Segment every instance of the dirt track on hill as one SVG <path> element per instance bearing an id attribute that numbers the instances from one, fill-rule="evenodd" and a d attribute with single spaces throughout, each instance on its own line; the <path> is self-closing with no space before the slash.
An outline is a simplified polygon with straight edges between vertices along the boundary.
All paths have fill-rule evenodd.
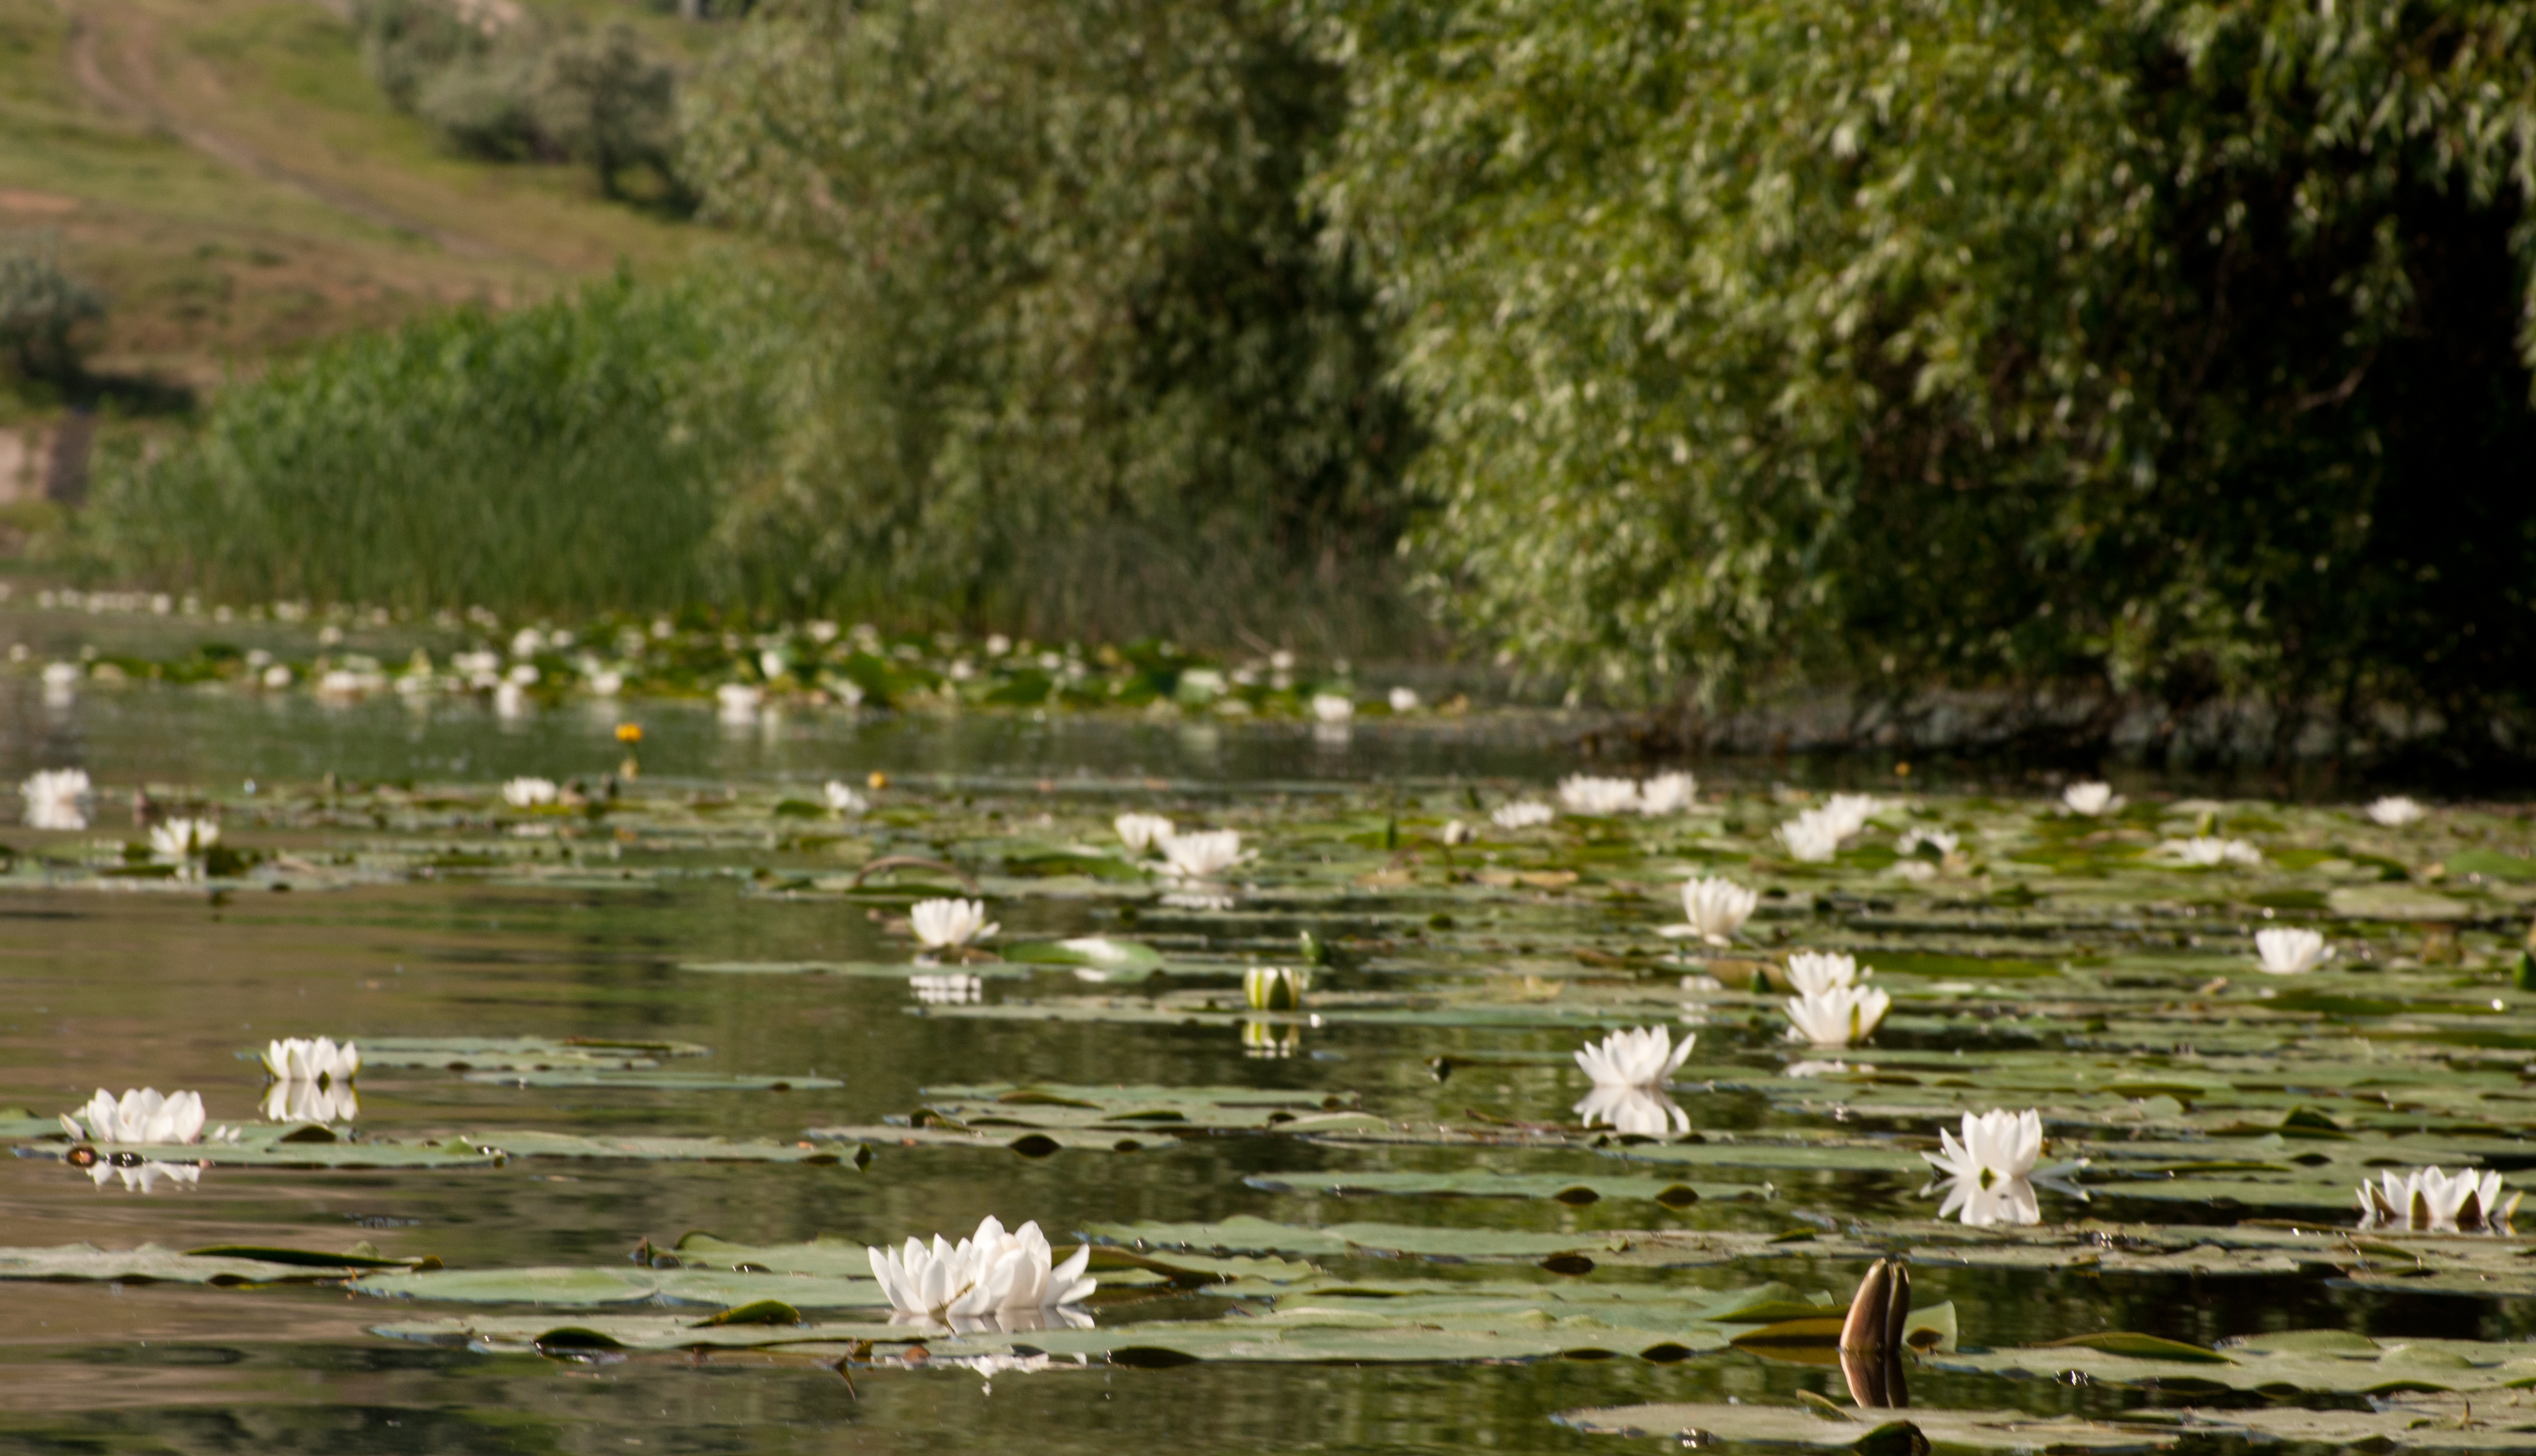
<path id="1" fill-rule="evenodd" d="M 168 111 L 160 102 L 155 65 L 156 30 L 149 18 L 106 0 L 57 0 L 70 16 L 71 35 L 68 57 L 73 77 L 84 93 L 102 105 L 167 133 L 191 149 L 260 180 L 290 189 L 346 215 L 377 226 L 428 240 L 453 255 L 479 259 L 506 258 L 506 250 L 412 218 L 334 183 L 295 172 L 236 139 Z M 121 85 L 100 60 L 100 36 L 106 17 L 114 18 L 123 40 L 120 57 Z"/>

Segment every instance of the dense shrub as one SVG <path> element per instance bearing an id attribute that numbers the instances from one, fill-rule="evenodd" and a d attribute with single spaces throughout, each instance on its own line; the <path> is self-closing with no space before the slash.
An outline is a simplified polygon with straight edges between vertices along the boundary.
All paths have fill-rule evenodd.
<path id="1" fill-rule="evenodd" d="M 737 536 L 770 551 L 758 576 L 816 598 L 855 593 L 1037 630 L 1242 622 L 1261 629 L 1311 610 L 1361 617 L 1388 608 L 1386 562 L 1402 507 L 1395 483 L 1413 434 L 1382 379 L 1383 360 L 1348 258 L 1324 249 L 1299 194 L 1314 152 L 1341 124 L 1343 96 L 1338 70 L 1308 53 L 1277 8 L 1244 0 L 813 0 L 760 10 L 689 90 L 683 167 L 713 215 L 796 246 L 812 260 L 819 349 L 792 378 L 799 430 L 785 463 L 739 501 Z"/>
<path id="2" fill-rule="evenodd" d="M 2435 710 L 2465 737 L 2527 709 L 2536 670 L 2536 415 L 2530 415 L 2530 261 L 2536 261 L 2536 7 L 2519 0 L 2411 0 L 2358 8 L 2275 0 L 1919 0 L 1893 5 L 1744 0 L 1330 0 L 1327 39 L 1351 64 L 1354 118 L 1317 196 L 1375 262 L 1410 390 L 1435 440 L 1412 475 L 1443 508 L 1417 540 L 1427 586 L 1458 623 L 1520 661 L 1634 700 L 1724 707 L 1788 682 L 1844 682 L 1899 696 L 1950 681 L 2074 689 L 2187 706 L 2234 694 L 2330 716 L 2378 702 Z"/>
<path id="3" fill-rule="evenodd" d="M 104 317 L 104 298 L 60 267 L 53 238 L 22 235 L 0 238 L 0 355 L 22 378 L 65 385 L 75 381 L 83 371 L 75 335 L 81 325 Z"/>

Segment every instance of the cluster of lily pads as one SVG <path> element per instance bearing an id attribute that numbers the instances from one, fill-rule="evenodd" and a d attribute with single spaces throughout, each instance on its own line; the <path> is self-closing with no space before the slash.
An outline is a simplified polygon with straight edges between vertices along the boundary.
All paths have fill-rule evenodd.
<path id="1" fill-rule="evenodd" d="M 1247 1184 L 1295 1218 L 1080 1226 L 988 1220 L 970 1234 L 744 1248 L 698 1234 L 609 1270 L 448 1270 L 407 1261 L 296 1266 L 233 1252 L 0 1250 L 0 1277 L 333 1279 L 358 1294 L 475 1308 L 380 1323 L 382 1334 L 487 1350 L 752 1355 L 1001 1369 L 1215 1361 L 1508 1360 L 1592 1352 L 1665 1362 L 1716 1351 L 1872 1355 L 1849 1380 L 1855 1411 L 1892 1400 L 1906 1371 L 2084 1377 L 2111 1386 L 2473 1397 L 2536 1374 L 2523 1349 L 2441 1341 L 2435 1371 L 2382 1343 L 2326 1330 L 2207 1349 L 2128 1334 L 1989 1351 L 1950 1306 L 1912 1309 L 1903 1271 L 1971 1268 L 2328 1278 L 2356 1287 L 2489 1299 L 2536 1298 L 2501 1167 L 2525 1156 L 2536 859 L 2518 813 L 2411 803 L 2301 806 L 2132 796 L 2079 783 L 2044 799 L 1706 786 L 1684 775 L 1173 800 L 980 782 L 819 784 L 714 793 L 520 781 L 497 789 L 340 785 L 188 808 L 230 844 L 278 827 L 329 833 L 337 851 L 157 881 L 186 893 L 436 880 L 641 887 L 714 863 L 772 916 L 867 912 L 903 939 L 903 960 L 689 963 L 686 975 L 900 981 L 910 1018 L 1199 1030 L 1266 1057 L 1336 1033 L 1428 1065 L 1437 1100 L 1347 1089 L 1301 1060 L 1280 1089 L 978 1082 L 928 1087 L 896 1119 L 764 1140 L 586 1138 L 476 1128 L 410 1143 L 356 1134 L 350 1082 L 363 1065 L 458 1066 L 469 1079 L 655 1079 L 682 1047 L 440 1046 L 364 1035 L 359 1049 L 269 1047 L 265 1125 L 207 1139 L 199 1096 L 100 1098 L 82 1124 L 0 1123 L 31 1146 L 87 1166 L 475 1167 L 523 1158 L 665 1156 L 865 1166 L 901 1147 L 1033 1157 L 1171 1157 L 1201 1139 L 1254 1139 L 1313 1156 L 1253 1159 Z M 2183 1412 L 2051 1424 L 1988 1413 L 1913 1413 L 1926 1434 L 1980 1445 L 2151 1446 L 2194 1432 L 2423 1443 L 2375 1412 Z M 1649 1227 L 1618 1232 L 1326 1221 L 1318 1199 L 1500 1199 L 1643 1207 Z M 1573 1413 L 1579 1428 L 1774 1439 L 1787 1408 Z M 17 856 L 0 887 L 129 884 L 75 845 Z M 1789 1188 L 1830 1181 L 1902 1188 L 1879 1215 L 1807 1219 Z M 1102 933 L 1033 940 L 1021 930 L 1059 903 L 1102 919 Z M 1796 1285 L 1824 1259 L 1869 1269 L 1859 1300 Z M 1882 1418 L 1813 1416 L 1830 1445 L 1866 1439 Z"/>
<path id="2" fill-rule="evenodd" d="M 336 702 L 374 696 L 479 699 L 504 716 L 571 699 L 634 696 L 709 699 L 727 719 L 745 722 L 776 705 L 888 708 L 963 707 L 1084 711 L 1113 709 L 1295 718 L 1338 728 L 1357 718 L 1432 712 L 1413 686 L 1363 684 L 1344 660 L 1308 665 L 1282 648 L 1229 661 L 1163 641 L 1094 644 L 878 629 L 823 619 L 750 626 L 696 616 L 606 616 L 568 625 L 507 622 L 491 612 L 440 612 L 426 619 L 283 603 L 240 611 L 158 595 L 44 593 L 38 606 L 152 612 L 219 624 L 322 622 L 309 648 L 296 653 L 205 639 L 179 656 L 83 649 L 76 657 L 48 658 L 16 647 L 6 668 L 35 676 L 50 699 L 67 704 L 83 687 L 132 681 L 225 684 L 262 693 L 306 692 Z M 393 651 L 353 644 L 353 633 L 439 642 Z"/>

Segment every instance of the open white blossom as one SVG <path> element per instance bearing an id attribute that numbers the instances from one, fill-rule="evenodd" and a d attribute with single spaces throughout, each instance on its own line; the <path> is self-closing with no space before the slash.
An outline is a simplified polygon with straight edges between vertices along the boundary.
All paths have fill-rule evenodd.
<path id="1" fill-rule="evenodd" d="M 2389 795 L 2379 797 L 2369 804 L 2365 811 L 2370 820 L 2381 826 L 2391 828 L 2402 827 L 2417 822 L 2428 813 L 2423 805 L 2408 796 Z"/>
<path id="2" fill-rule="evenodd" d="M 1307 969 L 1251 967 L 1245 969 L 1243 981 L 1245 1002 L 1251 1009 L 1291 1011 L 1301 1007 L 1310 977 Z"/>
<path id="3" fill-rule="evenodd" d="M 558 786 L 551 780 L 535 777 L 520 777 L 509 780 L 502 786 L 501 794 L 505 802 L 515 807 L 534 807 L 556 803 L 559 793 Z"/>
<path id="4" fill-rule="evenodd" d="M 1586 1126 L 1606 1125 L 1622 1134 L 1655 1137 L 1690 1130 L 1686 1111 L 1671 1098 L 1655 1088 L 1597 1083 L 1572 1108 Z"/>
<path id="5" fill-rule="evenodd" d="M 953 1245 L 937 1234 L 929 1247 L 912 1236 L 901 1249 L 867 1248 L 870 1266 L 895 1313 L 917 1320 L 993 1317 L 1009 1311 L 1049 1311 L 1079 1302 L 1093 1293 L 1098 1281 L 1086 1275 L 1090 1250 L 1086 1243 L 1062 1264 L 1052 1266 L 1052 1250 L 1035 1221 L 1009 1233 L 990 1215 L 973 1236 Z"/>
<path id="6" fill-rule="evenodd" d="M 1797 1038 L 1822 1047 L 1844 1047 L 1864 1042 L 1872 1035 L 1890 1008 L 1890 997 L 1881 989 L 1852 985 L 1831 987 L 1820 993 L 1791 997 L 1785 1004 Z"/>
<path id="7" fill-rule="evenodd" d="M 1131 853 L 1140 855 L 1169 839 L 1176 832 L 1172 819 L 1161 815 L 1138 812 L 1125 812 L 1113 819 L 1113 829 L 1121 841 Z"/>
<path id="8" fill-rule="evenodd" d="M 1935 850 L 1940 857 L 1954 854 L 1960 846 L 1960 836 L 1946 829 L 1916 826 L 1905 831 L 1897 840 L 1896 847 L 1898 854 L 1908 856 L 1915 854 L 1924 847 Z"/>
<path id="9" fill-rule="evenodd" d="M 267 1089 L 261 1110 L 267 1120 L 276 1122 L 331 1124 L 353 1121 L 358 1115 L 357 1094 L 350 1082 L 320 1083 L 315 1081 L 292 1079 L 273 1082 Z"/>
<path id="10" fill-rule="evenodd" d="M 2062 804 L 2070 812 L 2078 815 L 2092 817 L 2115 811 L 2122 807 L 2124 800 L 2114 793 L 2111 784 L 2100 782 L 2076 782 L 2065 787 L 2061 795 Z"/>
<path id="11" fill-rule="evenodd" d="M 2258 865 L 2263 861 L 2260 852 L 2248 842 L 2241 839 L 2196 836 L 2188 839 L 2165 841 L 2157 849 L 2174 855 L 2187 865 L 2196 867 L 2215 867 L 2225 865 Z"/>
<path id="12" fill-rule="evenodd" d="M 2513 1194 L 2505 1206 L 2501 1206 L 2502 1181 L 2499 1171 L 2463 1170 L 2449 1175 L 2437 1167 L 2399 1174 L 2393 1170 L 2382 1170 L 2378 1182 L 2363 1182 L 2357 1192 L 2365 1228 L 2397 1228 L 2423 1232 L 2508 1232 L 2522 1194 Z"/>
<path id="13" fill-rule="evenodd" d="M 1818 811 L 1825 821 L 1836 830 L 1838 838 L 1846 840 L 1863 832 L 1872 817 L 1883 805 L 1874 795 L 1852 793 L 1835 793 L 1825 800 Z"/>
<path id="14" fill-rule="evenodd" d="M 1598 1086 L 1660 1088 L 1685 1062 L 1695 1044 L 1695 1034 L 1686 1032 L 1677 1046 L 1665 1028 L 1630 1029 L 1610 1033 L 1600 1044 L 1589 1044 L 1573 1054 L 1576 1062 Z"/>
<path id="15" fill-rule="evenodd" d="M 1634 812 L 1640 807 L 1639 788 L 1632 780 L 1579 775 L 1572 775 L 1561 780 L 1557 787 L 1557 794 L 1562 806 L 1570 813 L 1592 816 L 1609 816 Z"/>
<path id="16" fill-rule="evenodd" d="M 1476 838 L 1476 832 L 1458 818 L 1446 822 L 1439 831 L 1439 839 L 1445 847 L 1458 847 L 1472 843 Z"/>
<path id="17" fill-rule="evenodd" d="M 1313 695 L 1309 702 L 1310 712 L 1317 721 L 1326 725 L 1346 724 L 1353 719 L 1355 712 L 1355 705 L 1352 699 L 1339 693 L 1324 692 Z"/>
<path id="18" fill-rule="evenodd" d="M 1251 855 L 1241 850 L 1239 832 L 1228 829 L 1168 835 L 1158 842 L 1165 857 L 1164 873 L 1175 878 L 1197 880 L 1211 879 L 1236 866 Z"/>
<path id="19" fill-rule="evenodd" d="M 972 973 L 916 974 L 909 978 L 909 985 L 921 1004 L 972 1004 L 983 1000 L 983 978 Z"/>
<path id="20" fill-rule="evenodd" d="M 1963 1113 L 1961 1139 L 1941 1128 L 1941 1153 L 1919 1155 L 1946 1176 L 1936 1185 L 1945 1195 L 1937 1215 L 1940 1220 L 1959 1214 L 1967 1227 L 2029 1226 L 2041 1223 L 2039 1204 L 2031 1179 L 2042 1151 L 2042 1125 L 2038 1110 L 2015 1113 L 1996 1109 L 1984 1114 Z"/>
<path id="21" fill-rule="evenodd" d="M 767 695 L 762 687 L 751 683 L 730 682 L 720 685 L 716 690 L 718 720 L 725 725 L 745 726 L 755 722 Z"/>
<path id="22" fill-rule="evenodd" d="M 910 915 L 912 928 L 919 943 L 927 949 L 948 949 L 964 947 L 994 935 L 1001 926 L 986 920 L 986 906 L 980 900 L 941 898 L 916 902 Z"/>
<path id="23" fill-rule="evenodd" d="M 163 1097 L 154 1089 L 128 1090 L 120 1100 L 100 1088 L 79 1115 L 88 1123 L 84 1131 L 74 1114 L 63 1114 L 60 1122 L 73 1139 L 112 1144 L 191 1144 L 201 1140 L 207 1116 L 199 1094 L 184 1090 Z"/>
<path id="24" fill-rule="evenodd" d="M 2268 974 L 2281 975 L 2305 974 L 2315 969 L 2333 953 L 2319 932 L 2309 928 L 2281 927 L 2259 930 L 2254 937 L 2260 969 Z"/>
<path id="25" fill-rule="evenodd" d="M 1422 705 L 1421 697 L 1415 689 L 1404 686 L 1396 686 L 1388 690 L 1387 701 L 1392 713 L 1404 715 L 1416 712 Z"/>
<path id="26" fill-rule="evenodd" d="M 1550 823 L 1555 816 L 1555 811 L 1546 804 L 1535 800 L 1520 800 L 1500 805 L 1490 813 L 1490 820 L 1501 829 L 1512 831 L 1536 827 Z"/>
<path id="27" fill-rule="evenodd" d="M 171 818 L 152 827 L 149 833 L 153 853 L 161 858 L 180 859 L 203 854 L 219 842 L 221 833 L 218 823 L 208 818 Z"/>
<path id="28" fill-rule="evenodd" d="M 1650 817 L 1678 814 L 1691 807 L 1696 799 L 1696 778 L 1688 772 L 1673 771 L 1653 776 L 1639 785 L 1639 811 Z"/>
<path id="29" fill-rule="evenodd" d="M 1799 952 L 1791 955 L 1787 968 L 1788 982 L 1803 996 L 1816 996 L 1831 990 L 1856 985 L 1863 976 L 1871 975 L 1871 970 L 1862 971 L 1851 955 L 1843 953 Z"/>
<path id="30" fill-rule="evenodd" d="M 1792 858 L 1800 862 L 1820 862 L 1830 860 L 1837 854 L 1842 835 L 1837 824 L 1817 810 L 1808 809 L 1781 825 L 1776 832 Z"/>
<path id="31" fill-rule="evenodd" d="M 89 774 L 79 769 L 37 771 L 20 785 L 25 803 L 24 821 L 29 828 L 43 830 L 82 830 L 89 827 L 84 800 L 93 792 Z"/>
<path id="32" fill-rule="evenodd" d="M 852 786 L 841 781 L 831 780 L 824 783 L 823 793 L 826 805 L 832 813 L 847 817 L 858 816 L 868 810 L 869 802 L 865 795 Z"/>
<path id="33" fill-rule="evenodd" d="M 1726 946 L 1757 908 L 1758 892 L 1718 875 L 1685 881 L 1681 890 L 1686 923 L 1661 927 L 1659 933 L 1671 938 L 1693 938 L 1711 946 Z"/>
<path id="34" fill-rule="evenodd" d="M 296 1038 L 270 1042 L 261 1059 L 269 1075 L 279 1081 L 305 1081 L 315 1083 L 348 1083 L 357 1076 L 360 1058 L 356 1045 L 349 1041 L 338 1045 L 329 1038 L 321 1037 L 313 1040 Z"/>

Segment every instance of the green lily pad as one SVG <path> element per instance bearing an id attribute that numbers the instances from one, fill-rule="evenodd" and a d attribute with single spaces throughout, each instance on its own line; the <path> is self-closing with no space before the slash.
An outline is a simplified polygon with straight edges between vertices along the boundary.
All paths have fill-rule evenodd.
<path id="1" fill-rule="evenodd" d="M 1705 1201 L 1766 1199 L 1768 1191 L 1757 1184 L 1693 1184 L 1656 1177 L 1605 1176 L 1518 1173 L 1475 1170 L 1440 1173 L 1324 1171 L 1308 1173 L 1260 1173 L 1244 1177 L 1249 1186 L 1272 1192 L 1328 1194 L 1544 1199 L 1579 1206 L 1609 1199 L 1647 1200 L 1678 1209 Z"/>

